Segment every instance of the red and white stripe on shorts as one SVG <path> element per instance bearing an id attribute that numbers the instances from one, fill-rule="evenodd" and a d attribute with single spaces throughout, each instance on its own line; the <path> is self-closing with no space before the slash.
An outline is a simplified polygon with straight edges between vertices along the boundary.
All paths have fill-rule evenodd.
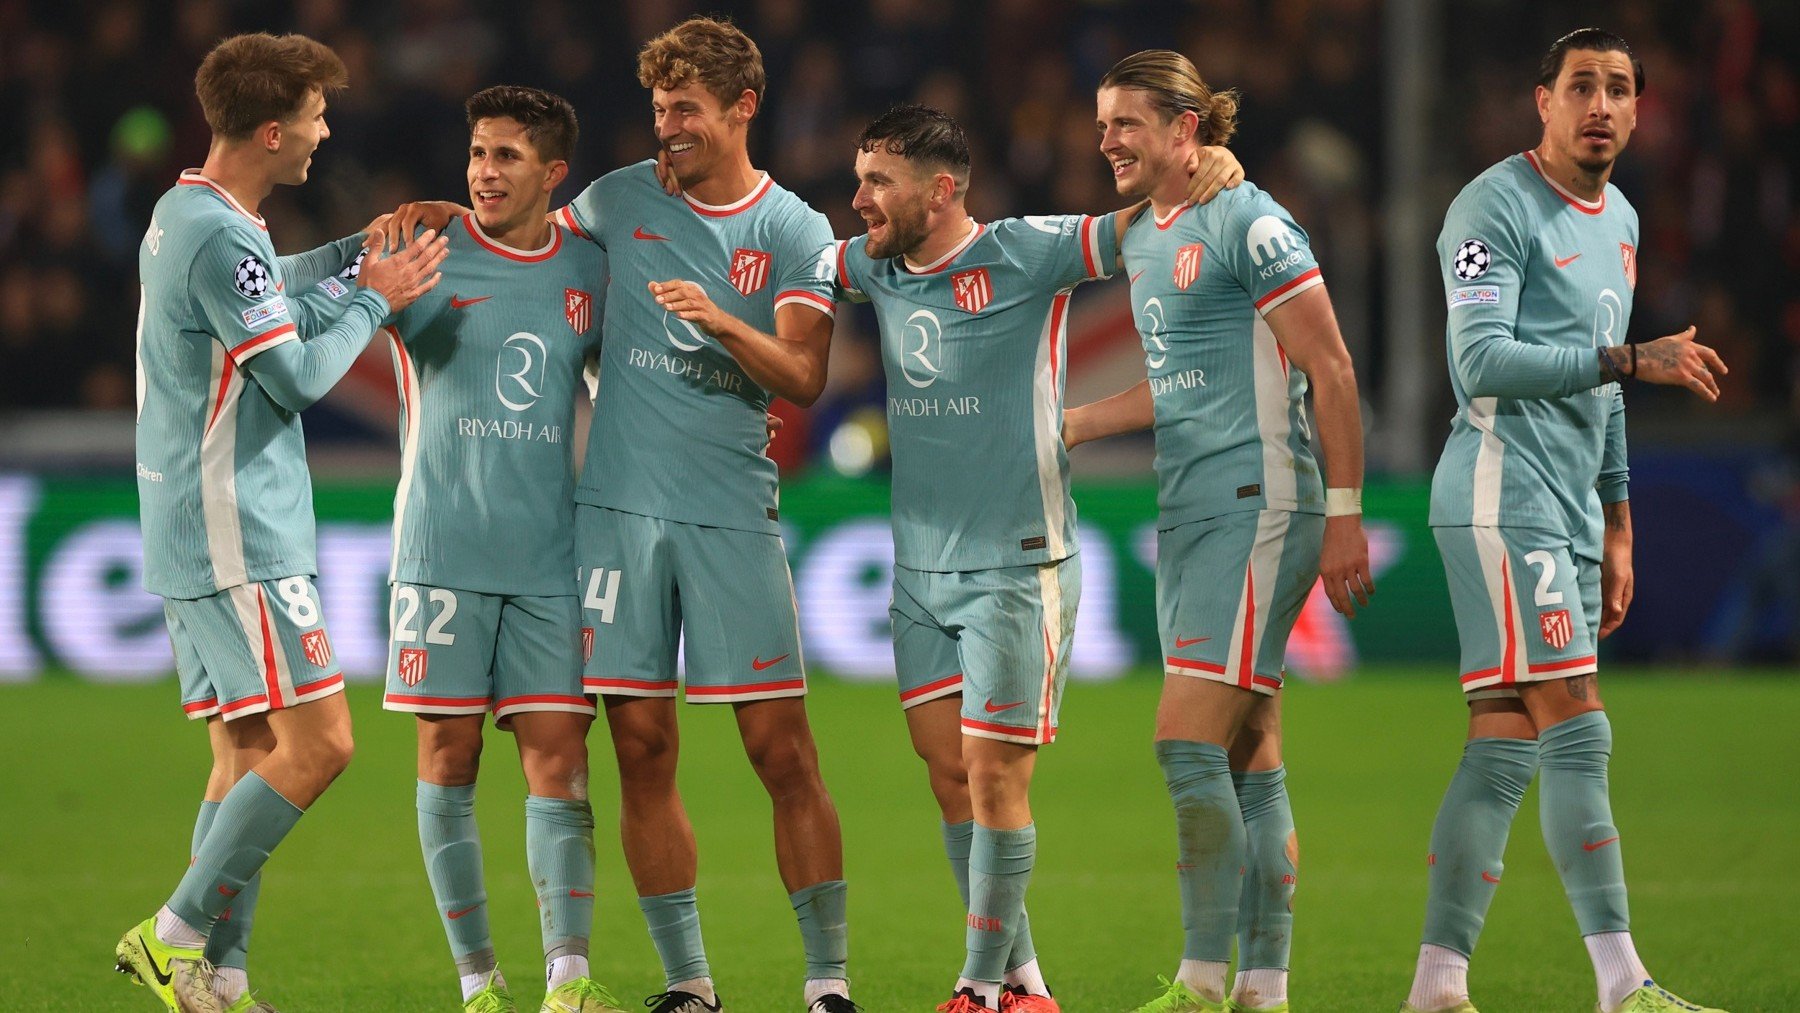
<path id="1" fill-rule="evenodd" d="M 1493 611 L 1493 620 L 1500 649 L 1499 664 L 1461 674 L 1460 680 L 1464 692 L 1474 698 L 1514 696 L 1513 686 L 1518 683 L 1551 680 L 1592 673 L 1597 670 L 1597 657 L 1592 655 L 1535 664 L 1529 662 L 1523 615 L 1516 597 L 1509 553 L 1502 533 L 1498 527 L 1476 526 L 1470 528 L 1477 550 L 1484 582 Z"/>

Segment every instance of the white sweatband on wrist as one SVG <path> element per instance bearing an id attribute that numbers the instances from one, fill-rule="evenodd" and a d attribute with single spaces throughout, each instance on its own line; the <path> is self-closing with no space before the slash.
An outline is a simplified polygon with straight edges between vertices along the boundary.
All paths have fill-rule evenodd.
<path id="1" fill-rule="evenodd" d="M 1325 517 L 1331 517 L 1353 515 L 1360 515 L 1362 511 L 1362 488 L 1330 488 L 1325 491 Z"/>

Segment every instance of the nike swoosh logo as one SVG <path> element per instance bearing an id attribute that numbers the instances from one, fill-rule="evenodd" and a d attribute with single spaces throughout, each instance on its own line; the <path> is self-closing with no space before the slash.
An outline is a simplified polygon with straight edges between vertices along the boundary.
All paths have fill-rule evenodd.
<path id="1" fill-rule="evenodd" d="M 1555 266 L 1560 269 L 1565 267 L 1580 257 L 1582 254 L 1578 253 L 1564 258 L 1553 258 Z"/>
<path id="2" fill-rule="evenodd" d="M 231 889 L 220 883 L 217 889 L 220 894 L 226 897 L 234 897 L 241 891 Z"/>
<path id="3" fill-rule="evenodd" d="M 485 301 L 492 298 L 492 296 L 485 296 L 466 299 L 453 295 L 451 298 L 450 303 L 453 308 L 460 309 Z"/>
<path id="4" fill-rule="evenodd" d="M 590 891 L 582 891 L 574 889 L 570 889 L 569 894 L 570 898 L 592 898 L 596 895 Z"/>
<path id="5" fill-rule="evenodd" d="M 480 903 L 460 910 L 454 911 L 447 911 L 446 914 L 449 919 L 454 920 L 459 919 L 482 906 Z"/>
<path id="6" fill-rule="evenodd" d="M 1129 279 L 1130 283 L 1135 284 L 1138 280 L 1146 272 L 1140 271 L 1135 274 L 1131 275 Z"/>
<path id="7" fill-rule="evenodd" d="M 668 241 L 667 237 L 659 235 L 646 231 L 644 227 L 640 225 L 636 229 L 633 234 L 633 239 L 643 240 Z"/>
<path id="8" fill-rule="evenodd" d="M 167 987 L 172 981 L 172 970 L 166 971 L 158 966 L 148 943 L 140 933 L 139 943 L 154 976 L 159 984 Z"/>
<path id="9" fill-rule="evenodd" d="M 1183 648 L 1212 639 L 1210 637 L 1184 638 L 1177 636 L 1174 640 L 1174 644 L 1176 648 Z"/>
<path id="10" fill-rule="evenodd" d="M 990 700 L 984 704 L 985 711 L 990 714 L 997 714 L 1023 705 L 1025 701 L 1021 700 L 1010 704 L 997 705 Z"/>
<path id="11" fill-rule="evenodd" d="M 1492 884 L 1499 884 L 1501 881 L 1499 877 L 1493 876 L 1484 870 L 1481 874 L 1481 878 L 1486 882 Z"/>
<path id="12" fill-rule="evenodd" d="M 753 659 L 752 666 L 755 671 L 762 671 L 777 664 L 791 656 L 785 652 L 784 654 L 776 657 L 765 662 L 759 656 Z"/>
<path id="13" fill-rule="evenodd" d="M 1619 835 L 1614 836 L 1597 842 L 1584 842 L 1582 845 L 1585 851 L 1592 852 L 1606 846 L 1619 840 Z"/>

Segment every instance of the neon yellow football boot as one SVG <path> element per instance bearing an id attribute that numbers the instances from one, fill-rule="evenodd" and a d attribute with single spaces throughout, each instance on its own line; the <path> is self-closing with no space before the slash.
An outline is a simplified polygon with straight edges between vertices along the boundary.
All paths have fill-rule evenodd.
<path id="1" fill-rule="evenodd" d="M 1207 1000 L 1180 983 L 1159 975 L 1157 980 L 1164 989 L 1163 993 L 1137 1009 L 1134 1013 L 1225 1013 L 1230 1007 L 1224 1001 L 1216 1002 Z"/>
<path id="2" fill-rule="evenodd" d="M 618 1001 L 605 987 L 589 977 L 580 977 L 565 982 L 547 994 L 541 1006 L 540 1013 L 626 1013 Z"/>
<path id="3" fill-rule="evenodd" d="M 1652 982 L 1647 981 L 1644 985 L 1631 993 L 1614 1013 L 1726 1013 L 1722 1010 L 1699 1005 L 1676 996 Z"/>
<path id="4" fill-rule="evenodd" d="M 465 1000 L 464 1007 L 465 1013 L 518 1013 L 516 1003 L 495 970 L 490 972 L 486 986 Z"/>
<path id="5" fill-rule="evenodd" d="M 1480 1013 L 1470 1000 L 1466 999 L 1456 1005 L 1435 1011 L 1425 1011 L 1413 1006 L 1409 1003 L 1403 1003 L 1400 1009 L 1400 1013 Z"/>
<path id="6" fill-rule="evenodd" d="M 1228 1000 L 1225 1007 L 1229 1013 L 1290 1013 L 1290 1008 L 1288 1002 L 1284 1001 L 1272 1006 L 1262 1006 L 1256 1007 L 1244 1005 L 1234 1000 Z"/>
<path id="7" fill-rule="evenodd" d="M 115 950 L 117 970 L 131 977 L 136 983 L 144 985 L 173 1013 L 224 1013 L 225 1008 L 212 990 L 213 966 L 204 959 L 203 949 L 188 949 L 169 946 L 157 938 L 153 916 L 133 928 L 120 941 Z"/>

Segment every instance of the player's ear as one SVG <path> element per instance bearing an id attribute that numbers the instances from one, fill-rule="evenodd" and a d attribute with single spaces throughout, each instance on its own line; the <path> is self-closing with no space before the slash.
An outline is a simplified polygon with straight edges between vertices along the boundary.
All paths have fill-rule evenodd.
<path id="1" fill-rule="evenodd" d="M 1552 90 L 1539 84 L 1535 89 L 1535 98 L 1537 110 L 1541 122 L 1548 124 L 1550 116 L 1550 100 L 1552 96 Z"/>
<path id="2" fill-rule="evenodd" d="M 546 192 L 552 192 L 566 179 L 569 172 L 569 167 L 567 161 L 557 160 L 549 164 L 546 182 Z"/>
<path id="3" fill-rule="evenodd" d="M 1196 138 L 1199 130 L 1199 116 L 1194 110 L 1183 110 L 1177 118 L 1175 140 L 1180 143 Z"/>
<path id="4" fill-rule="evenodd" d="M 261 146 L 271 153 L 279 150 L 283 137 L 280 121 L 272 120 L 261 125 L 253 135 Z"/>
<path id="5" fill-rule="evenodd" d="M 746 88 L 733 104 L 731 110 L 731 119 L 734 124 L 747 124 L 757 114 L 759 103 L 755 90 Z"/>

